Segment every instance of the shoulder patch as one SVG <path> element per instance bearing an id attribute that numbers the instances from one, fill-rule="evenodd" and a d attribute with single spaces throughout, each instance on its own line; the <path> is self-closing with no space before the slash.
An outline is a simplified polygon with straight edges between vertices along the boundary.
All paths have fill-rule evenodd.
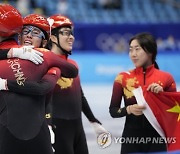
<path id="1" fill-rule="evenodd" d="M 117 77 L 115 79 L 115 81 L 121 84 L 122 84 L 123 75 L 121 74 L 117 75 Z"/>

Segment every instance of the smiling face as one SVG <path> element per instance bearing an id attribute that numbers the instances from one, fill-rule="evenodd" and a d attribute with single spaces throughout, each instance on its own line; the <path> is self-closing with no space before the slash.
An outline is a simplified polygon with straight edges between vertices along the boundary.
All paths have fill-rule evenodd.
<path id="1" fill-rule="evenodd" d="M 144 50 L 140 45 L 136 39 L 134 40 L 132 40 L 130 44 L 129 53 L 129 55 L 131 59 L 135 66 L 136 67 L 141 67 L 146 68 L 150 65 L 152 64 L 152 54 L 149 53 L 144 51 Z"/>
<path id="2" fill-rule="evenodd" d="M 61 47 L 67 51 L 71 51 L 73 47 L 73 45 L 75 38 L 74 38 L 72 29 L 67 27 L 64 27 L 60 29 L 59 32 L 59 39 Z"/>
<path id="3" fill-rule="evenodd" d="M 57 34 L 52 34 L 50 38 L 53 43 L 52 46 L 52 51 L 57 54 L 65 54 L 63 50 L 64 50 L 68 53 L 71 53 L 72 47 L 73 49 L 73 44 L 75 39 L 73 33 L 73 28 L 69 27 L 63 27 L 59 29 L 58 30 L 56 33 Z M 60 47 L 58 46 L 59 44 L 60 46 Z"/>
<path id="4" fill-rule="evenodd" d="M 20 39 L 20 44 L 26 46 L 33 46 L 37 48 L 40 47 L 44 47 L 46 45 L 47 41 L 47 40 L 44 39 L 45 37 L 43 33 L 39 28 L 32 26 L 25 26 L 22 31 Z"/>

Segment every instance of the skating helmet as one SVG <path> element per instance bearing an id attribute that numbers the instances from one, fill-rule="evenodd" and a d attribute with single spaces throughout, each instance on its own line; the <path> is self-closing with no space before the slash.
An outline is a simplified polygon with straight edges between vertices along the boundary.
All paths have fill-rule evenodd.
<path id="1" fill-rule="evenodd" d="M 45 34 L 45 35 L 49 35 L 50 27 L 48 22 L 46 18 L 40 15 L 36 14 L 31 14 L 29 15 L 25 17 L 24 17 L 23 21 L 23 25 L 25 26 L 30 25 L 35 26 L 41 29 Z"/>
<path id="2" fill-rule="evenodd" d="M 0 36 L 2 36 L 7 37 L 15 34 L 21 32 L 23 25 L 22 17 L 18 10 L 16 9 L 12 6 L 8 4 L 0 4 Z"/>
<path id="3" fill-rule="evenodd" d="M 49 16 L 48 21 L 51 26 L 51 28 L 52 30 L 56 28 L 67 26 L 73 26 L 73 24 L 71 20 L 67 17 L 62 15 L 54 15 L 50 17 Z"/>

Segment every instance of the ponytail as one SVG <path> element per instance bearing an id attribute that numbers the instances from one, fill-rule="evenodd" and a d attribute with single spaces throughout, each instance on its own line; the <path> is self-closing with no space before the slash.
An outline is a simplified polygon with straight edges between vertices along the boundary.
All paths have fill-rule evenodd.
<path id="1" fill-rule="evenodd" d="M 154 63 L 154 67 L 157 69 L 159 69 L 159 67 L 156 61 Z"/>

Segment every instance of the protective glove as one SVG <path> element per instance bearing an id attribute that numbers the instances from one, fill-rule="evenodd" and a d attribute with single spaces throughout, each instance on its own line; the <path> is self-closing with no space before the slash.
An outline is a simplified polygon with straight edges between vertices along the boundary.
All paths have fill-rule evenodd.
<path id="1" fill-rule="evenodd" d="M 50 132 L 51 140 L 51 144 L 54 144 L 55 142 L 55 135 L 52 129 L 52 126 L 48 125 L 49 130 Z"/>
<path id="2" fill-rule="evenodd" d="M 95 132 L 97 135 L 98 136 L 103 133 L 108 133 L 108 131 L 100 124 L 96 122 L 91 122 L 92 127 L 93 127 Z"/>
<path id="3" fill-rule="evenodd" d="M 0 90 L 8 90 L 7 83 L 7 79 L 4 79 L 0 78 Z"/>
<path id="4" fill-rule="evenodd" d="M 38 65 L 39 64 L 40 64 L 44 61 L 42 57 L 43 55 L 42 53 L 33 49 L 33 46 L 24 46 L 20 48 L 11 48 L 9 55 L 10 55 L 10 58 L 12 58 L 16 57 L 22 59 L 28 60 Z"/>

